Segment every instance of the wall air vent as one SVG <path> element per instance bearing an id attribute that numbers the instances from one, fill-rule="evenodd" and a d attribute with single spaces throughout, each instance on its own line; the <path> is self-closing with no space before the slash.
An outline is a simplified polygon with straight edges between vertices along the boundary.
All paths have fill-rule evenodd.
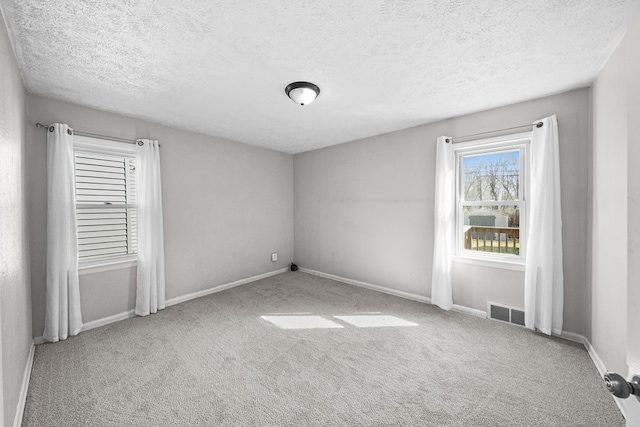
<path id="1" fill-rule="evenodd" d="M 521 326 L 524 326 L 524 311 L 510 307 L 489 302 L 488 307 L 489 318 L 491 319 L 513 324 Z"/>

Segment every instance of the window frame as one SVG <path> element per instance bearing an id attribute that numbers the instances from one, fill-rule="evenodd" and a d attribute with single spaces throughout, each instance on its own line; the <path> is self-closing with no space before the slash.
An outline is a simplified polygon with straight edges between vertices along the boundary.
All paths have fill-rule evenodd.
<path id="1" fill-rule="evenodd" d="M 73 147 L 74 149 L 74 165 L 76 153 L 83 153 L 110 156 L 136 158 L 136 152 L 134 144 L 120 142 L 99 138 L 86 136 L 74 135 Z M 116 269 L 132 267 L 137 265 L 137 250 L 136 253 L 112 255 L 105 255 L 86 258 L 78 258 L 78 269 L 81 270 L 80 274 L 87 274 Z M 135 204 L 125 204 L 113 205 L 114 208 L 126 208 L 129 222 L 129 209 L 133 207 L 137 209 L 137 203 Z M 95 208 L 95 205 L 83 205 L 76 202 L 76 213 L 78 209 L 87 209 Z M 75 168 L 74 166 L 74 188 L 75 186 Z M 128 234 L 128 240 L 132 237 Z"/>
<path id="2" fill-rule="evenodd" d="M 530 174 L 530 148 L 532 136 L 532 131 L 457 143 L 453 147 L 453 155 L 455 179 L 455 210 L 454 234 L 455 238 L 453 256 L 455 261 L 459 262 L 511 269 L 522 270 L 526 259 L 526 243 L 528 232 L 528 216 L 529 210 L 528 201 Z M 519 190 L 520 196 L 518 201 L 465 201 L 463 197 L 463 176 L 464 172 L 463 159 L 466 156 L 487 154 L 519 150 L 520 174 Z M 464 249 L 463 239 L 464 217 L 464 206 L 499 206 L 507 205 L 518 207 L 520 217 L 519 232 L 520 250 L 518 255 Z"/>

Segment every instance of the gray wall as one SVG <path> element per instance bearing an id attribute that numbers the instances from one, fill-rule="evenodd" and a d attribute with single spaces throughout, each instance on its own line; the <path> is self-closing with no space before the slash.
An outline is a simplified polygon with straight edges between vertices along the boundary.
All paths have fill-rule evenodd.
<path id="1" fill-rule="evenodd" d="M 29 267 L 25 189 L 26 185 L 25 134 L 26 113 L 25 102 L 26 96 L 3 20 L 0 20 L 0 107 L 0 325 L 0 357 L 1 365 L 0 414 L 5 413 L 2 422 L 7 426 L 13 425 L 25 370 L 32 341 L 31 332 L 31 313 L 29 279 Z"/>
<path id="2" fill-rule="evenodd" d="M 640 287 L 637 282 L 640 275 L 640 228 L 637 220 L 640 203 L 640 117 L 640 58 L 637 54 L 637 47 L 640 43 L 640 4 L 635 1 L 635 9 L 630 11 L 627 33 L 598 76 L 592 87 L 593 167 L 593 201 L 591 206 L 592 250 L 592 318 L 591 322 L 592 344 L 607 369 L 619 372 L 623 375 L 640 374 L 640 334 L 637 329 L 640 322 Z M 640 417 L 640 405 L 637 412 Z"/>
<path id="3" fill-rule="evenodd" d="M 640 81 L 640 57 L 637 53 L 637 48 L 640 44 L 640 2 L 636 1 L 631 3 L 634 8 L 629 15 L 630 19 L 627 36 L 627 97 L 628 152 L 628 265 L 627 310 L 627 341 L 628 345 L 627 358 L 630 374 L 640 375 L 640 334 L 637 329 L 640 324 L 640 254 L 640 223 L 637 219 L 640 211 L 640 151 Z"/>
<path id="4" fill-rule="evenodd" d="M 27 101 L 29 123 L 27 127 L 28 153 L 31 244 L 31 270 L 33 302 L 33 334 L 40 337 L 43 331 L 45 299 L 46 233 L 46 137 L 44 131 L 33 126 L 37 123 L 64 122 L 81 131 L 131 139 L 149 137 L 161 142 L 161 158 L 166 267 L 166 298 L 170 299 L 286 267 L 293 259 L 293 159 L 291 155 L 225 140 L 29 94 Z M 135 268 L 81 275 L 80 279 L 83 320 L 87 322 L 133 309 L 135 300 Z M 278 262 L 271 262 L 270 254 L 278 251 Z"/>
<path id="5" fill-rule="evenodd" d="M 591 219 L 592 244 L 591 259 L 592 300 L 591 309 L 591 342 L 608 369 L 627 374 L 626 360 L 627 266 L 627 112 L 625 79 L 626 41 L 622 41 L 592 85 L 593 169 L 593 185 Z"/>
<path id="6" fill-rule="evenodd" d="M 588 88 L 352 142 L 294 156 L 295 230 L 296 261 L 303 267 L 422 296 L 430 296 L 433 241 L 433 217 L 435 162 L 435 140 L 440 135 L 466 135 L 530 123 L 537 119 L 556 114 L 559 122 L 562 193 L 565 288 L 565 330 L 584 335 L 588 321 L 587 249 L 587 192 L 589 95 Z M 523 308 L 523 273 L 483 266 L 455 263 L 453 271 L 454 303 L 485 311 L 487 301 Z"/>

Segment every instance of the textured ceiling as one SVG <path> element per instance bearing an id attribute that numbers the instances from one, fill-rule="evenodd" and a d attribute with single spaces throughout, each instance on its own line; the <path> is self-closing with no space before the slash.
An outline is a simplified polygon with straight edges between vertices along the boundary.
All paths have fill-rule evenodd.
<path id="1" fill-rule="evenodd" d="M 625 30 L 626 0 L 404 0 L 261 0 L 214 1 L 210 0 L 0 0 L 26 88 L 29 92 L 285 152 L 297 153 L 590 85 Z M 283 91 L 288 82 L 310 80 L 322 89 L 315 103 L 301 108 L 288 99 Z M 82 123 L 71 124 L 82 130 Z"/>

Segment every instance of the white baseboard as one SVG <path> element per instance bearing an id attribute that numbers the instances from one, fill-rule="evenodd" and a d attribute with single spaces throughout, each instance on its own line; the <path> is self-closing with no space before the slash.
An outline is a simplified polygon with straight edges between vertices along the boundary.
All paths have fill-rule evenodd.
<path id="1" fill-rule="evenodd" d="M 459 312 L 481 318 L 487 318 L 487 312 L 485 311 L 464 306 L 454 304 L 453 306 L 453 310 Z"/>
<path id="2" fill-rule="evenodd" d="M 640 403 L 633 395 L 626 399 L 621 399 L 611 395 L 626 421 L 626 426 L 636 426 L 640 425 Z M 606 367 L 604 363 L 597 353 L 595 349 L 586 337 L 582 337 L 584 345 L 588 352 L 601 377 L 604 377 L 607 371 Z"/>
<path id="3" fill-rule="evenodd" d="M 128 310 L 128 311 L 117 314 L 85 323 L 84 323 L 80 332 L 84 332 L 92 329 L 123 320 L 134 317 L 135 315 L 134 310 Z M 43 344 L 48 342 L 44 337 L 40 336 L 34 338 L 34 343 L 37 345 Z"/>
<path id="4" fill-rule="evenodd" d="M 423 303 L 427 304 L 431 304 L 431 298 L 389 288 L 339 276 L 305 268 L 300 268 L 299 270 L 305 273 L 314 275 L 336 281 L 357 286 L 368 289 Z M 482 318 L 486 318 L 488 314 L 484 311 L 454 304 L 453 309 L 455 311 L 460 312 Z"/>
<path id="5" fill-rule="evenodd" d="M 304 268 L 300 268 L 299 270 L 306 273 L 326 278 L 340 282 L 357 286 L 384 293 L 428 304 L 431 304 L 431 298 L 389 288 L 360 281 L 330 274 L 314 270 Z M 487 316 L 486 312 L 481 310 L 471 308 L 459 305 L 454 305 L 452 310 L 482 318 L 486 318 Z"/>
<path id="6" fill-rule="evenodd" d="M 606 367 L 604 363 L 597 353 L 592 345 L 586 337 L 583 337 L 584 341 L 584 345 L 589 354 L 601 377 L 604 377 L 607 371 Z"/>
<path id="7" fill-rule="evenodd" d="M 134 309 L 125 312 L 92 321 L 83 324 L 82 332 L 86 331 L 109 324 L 130 318 L 135 317 Z"/>
<path id="8" fill-rule="evenodd" d="M 626 427 L 640 426 L 640 402 L 633 396 L 628 397 L 630 398 L 624 399 L 614 398 L 626 421 Z"/>
<path id="9" fill-rule="evenodd" d="M 431 298 L 425 297 L 368 283 L 331 274 L 325 273 L 315 270 L 300 267 L 299 271 L 309 274 L 314 275 L 336 281 L 361 287 L 420 302 L 431 304 Z M 571 332 L 563 331 L 561 335 L 553 335 L 561 338 L 584 345 L 601 375 L 604 376 L 604 365 L 587 339 L 583 336 L 579 334 Z M 487 312 L 485 311 L 455 304 L 452 310 L 481 318 L 487 318 Z"/>
<path id="10" fill-rule="evenodd" d="M 583 344 L 602 379 L 607 372 L 606 366 L 597 353 L 595 349 L 587 338 L 582 335 L 575 333 L 563 331 L 560 335 L 553 335 L 577 343 Z M 640 403 L 633 397 L 625 399 L 619 399 L 612 395 L 612 397 L 622 414 L 627 421 L 627 426 L 633 426 L 640 425 Z"/>
<path id="11" fill-rule="evenodd" d="M 428 297 L 421 296 L 414 294 L 401 291 L 352 279 L 350 279 L 318 271 L 305 268 L 299 268 L 299 271 L 309 274 L 352 285 L 388 294 L 411 300 L 429 304 L 431 303 L 431 299 Z"/>
<path id="12" fill-rule="evenodd" d="M 585 336 L 571 332 L 563 331 L 560 335 L 552 334 L 552 335 L 563 339 L 581 344 L 584 346 L 602 379 L 607 371 L 606 367 L 604 363 L 597 353 L 595 349 L 590 342 Z M 619 399 L 613 396 L 612 397 L 616 404 L 627 421 L 629 420 L 632 413 L 636 413 L 636 417 L 640 416 L 640 402 L 633 398 L 625 399 Z M 636 424 L 627 424 L 630 425 L 639 425 L 635 420 Z M 637 407 L 634 403 L 638 403 Z M 640 422 L 640 418 L 637 418 Z"/>
<path id="13" fill-rule="evenodd" d="M 284 273 L 290 269 L 286 267 L 281 269 L 232 282 L 201 291 L 196 292 L 173 298 L 166 301 L 166 306 L 172 306 L 187 301 L 205 296 L 225 290 L 259 280 L 279 274 Z"/>
<path id="14" fill-rule="evenodd" d="M 640 425 L 640 403 L 632 396 L 626 399 L 620 399 L 612 395 L 612 397 L 626 421 L 627 426 L 635 426 Z M 563 332 L 559 337 L 575 342 L 583 344 L 594 364 L 602 379 L 607 372 L 606 366 L 597 353 L 595 349 L 587 338 L 579 334 L 568 332 Z"/>
<path id="15" fill-rule="evenodd" d="M 588 340 L 582 335 L 576 333 L 564 331 L 559 335 L 553 334 L 551 335 L 553 335 L 564 339 L 570 341 L 575 342 L 581 344 L 583 344 L 587 350 L 588 352 L 589 350 L 587 346 Z"/>
<path id="16" fill-rule="evenodd" d="M 281 269 L 225 284 L 201 291 L 192 293 L 166 300 L 165 305 L 167 307 L 218 292 L 245 284 L 286 272 L 290 269 L 286 267 Z M 126 319 L 137 316 L 132 308 L 131 310 L 85 323 L 82 328 L 82 332 Z M 42 344 L 48 342 L 41 336 L 34 338 L 35 345 Z"/>
<path id="17" fill-rule="evenodd" d="M 20 427 L 22 424 L 29 384 L 34 358 L 35 350 L 35 344 L 36 343 L 32 342 L 30 348 L 28 357 L 23 376 L 23 379 L 20 393 L 13 425 L 15 427 Z"/>

